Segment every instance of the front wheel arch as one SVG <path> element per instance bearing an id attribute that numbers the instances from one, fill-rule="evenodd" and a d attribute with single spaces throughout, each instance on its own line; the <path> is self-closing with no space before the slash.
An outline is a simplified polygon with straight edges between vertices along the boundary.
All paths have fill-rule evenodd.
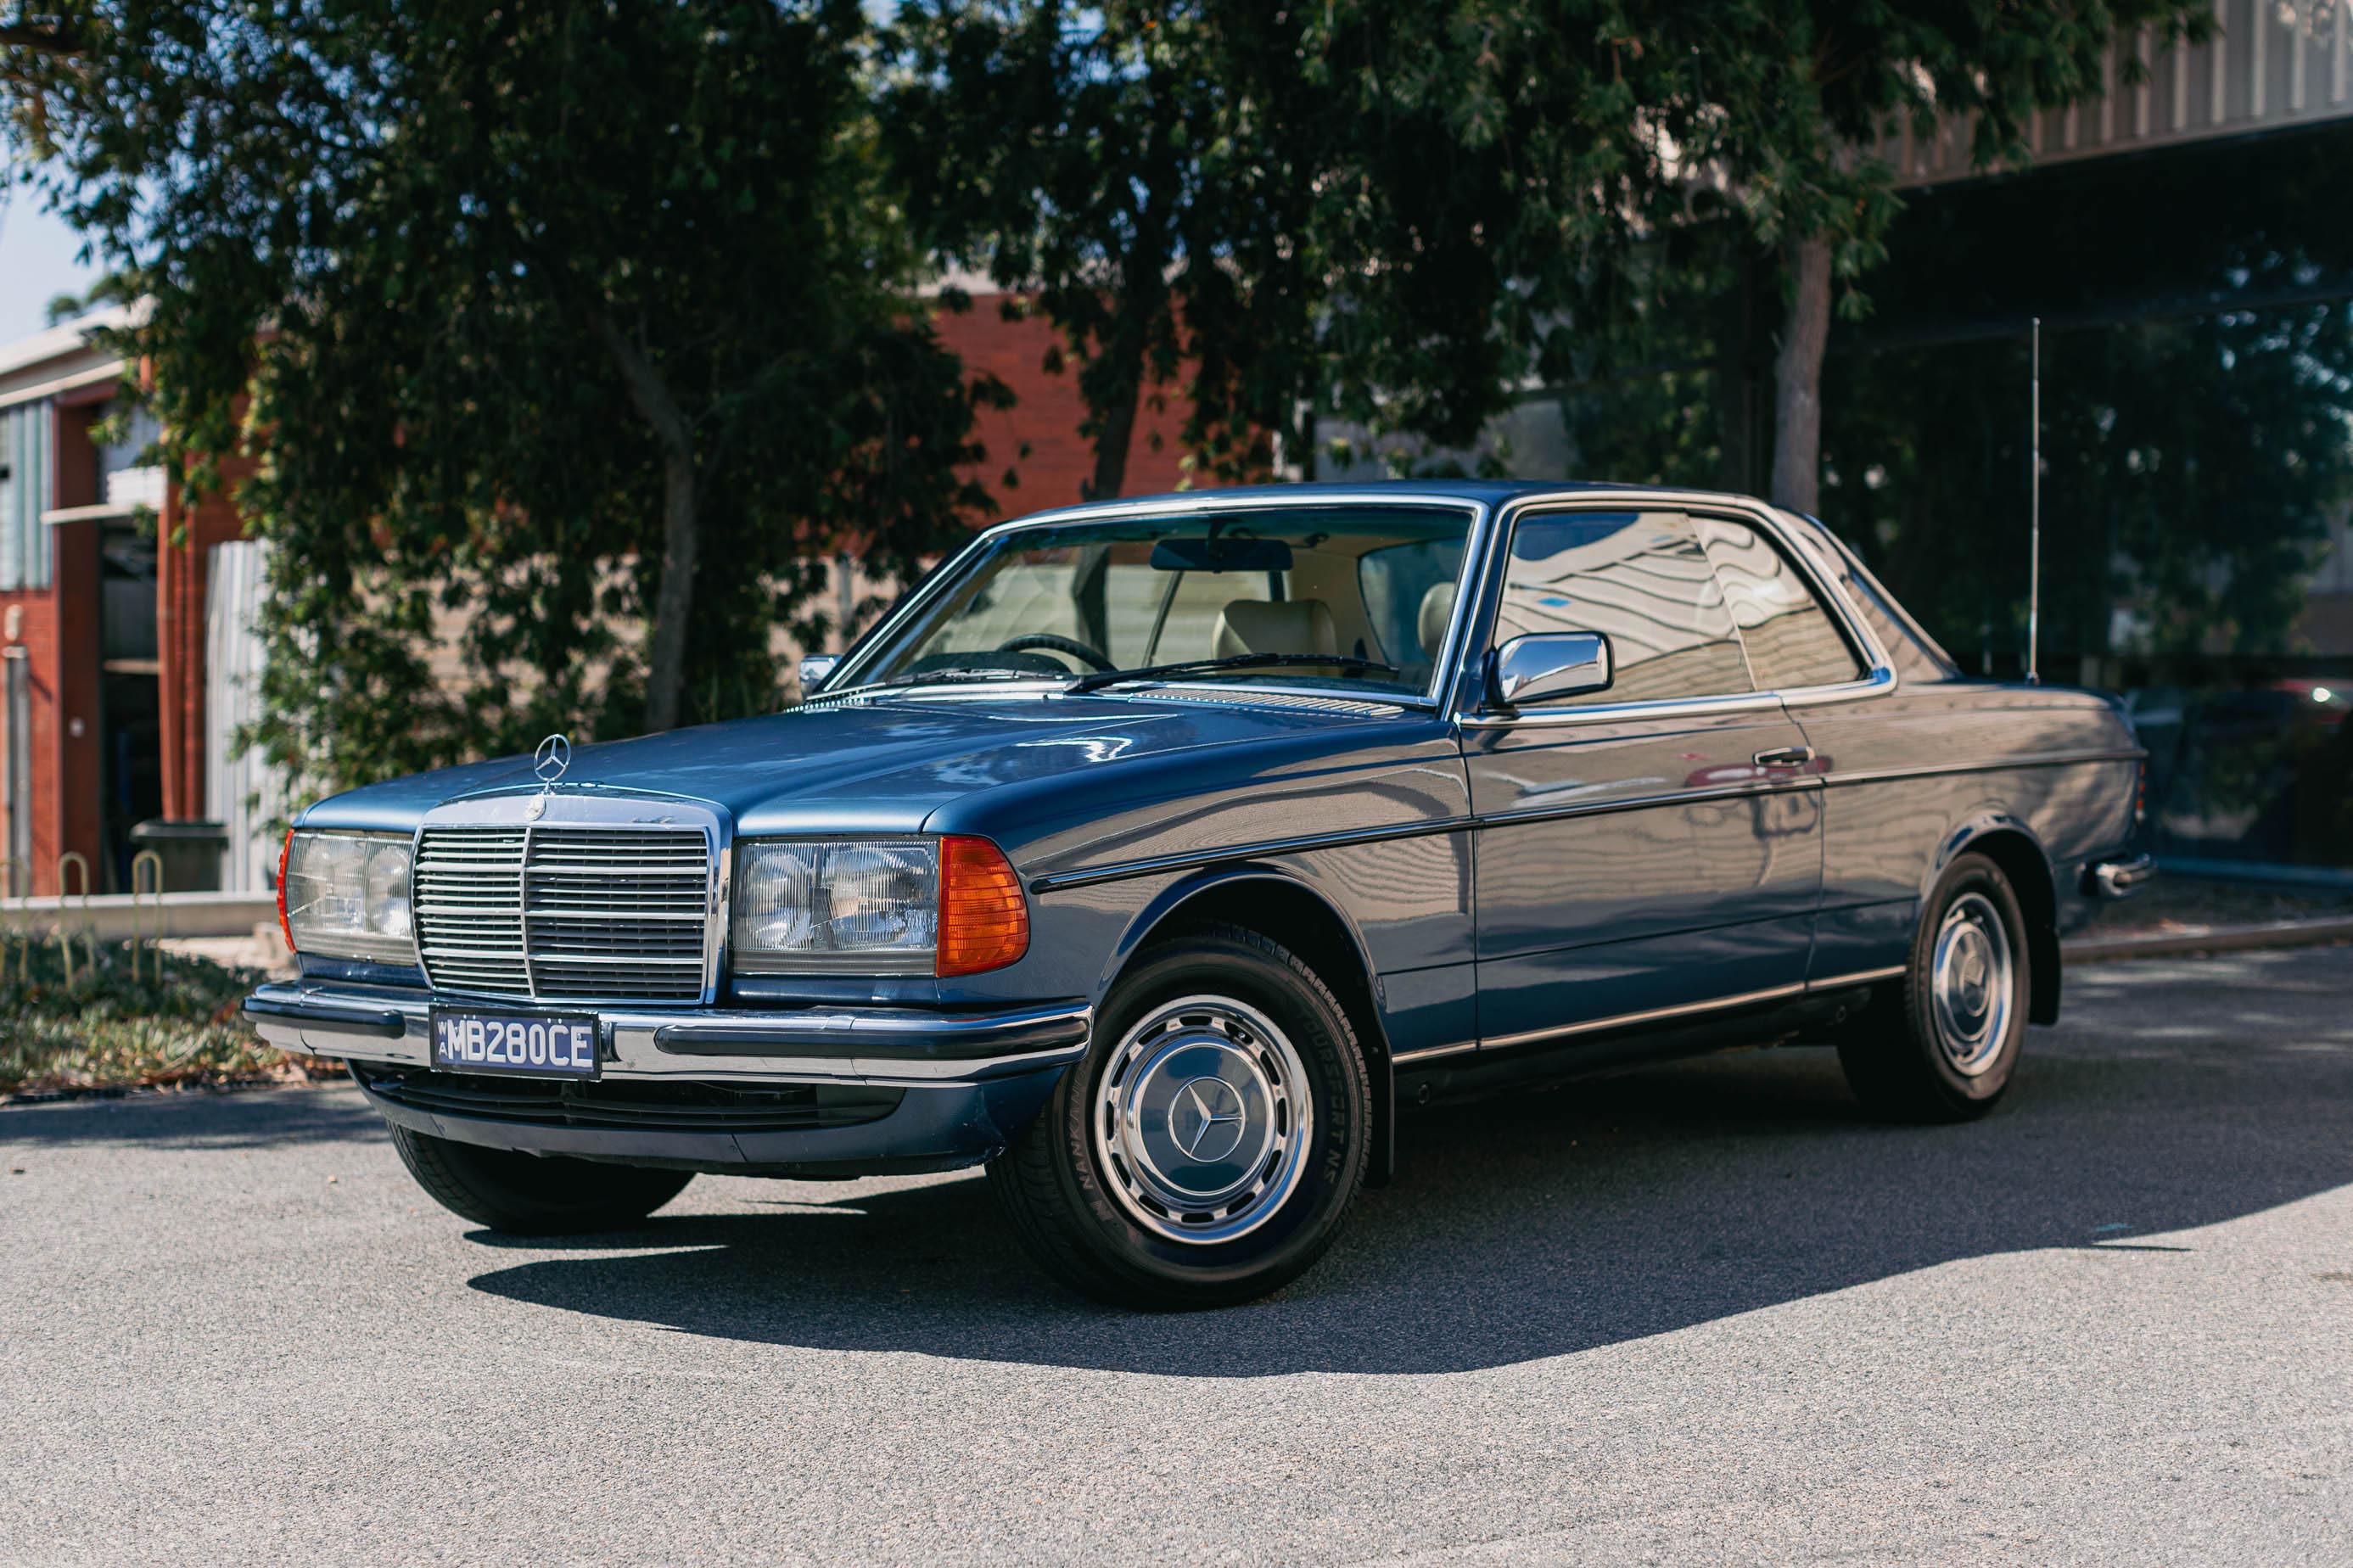
<path id="1" fill-rule="evenodd" d="M 1390 1048 L 1381 1009 L 1379 985 L 1359 935 L 1342 913 L 1322 894 L 1293 878 L 1262 868 L 1236 866 L 1206 872 L 1165 890 L 1134 921 L 1099 985 L 1097 997 L 1107 995 L 1155 942 L 1201 925 L 1226 924 L 1257 931 L 1277 940 L 1309 965 L 1340 1002 L 1365 1057 L 1372 1093 L 1371 1149 L 1366 1185 L 1386 1185 L 1394 1173 L 1395 1096 Z"/>

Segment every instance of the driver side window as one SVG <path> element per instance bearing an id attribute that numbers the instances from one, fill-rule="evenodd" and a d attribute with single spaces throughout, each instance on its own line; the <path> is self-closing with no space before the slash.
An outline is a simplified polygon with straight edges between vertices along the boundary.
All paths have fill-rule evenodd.
<path id="1" fill-rule="evenodd" d="M 1562 705 L 1609 704 L 1745 694 L 1755 689 L 1723 590 L 1690 520 L 1680 511 L 1587 512 L 1524 515 L 1516 521 L 1491 647 L 1529 633 L 1600 632 L 1610 637 L 1614 678 L 1609 688 L 1560 699 Z"/>

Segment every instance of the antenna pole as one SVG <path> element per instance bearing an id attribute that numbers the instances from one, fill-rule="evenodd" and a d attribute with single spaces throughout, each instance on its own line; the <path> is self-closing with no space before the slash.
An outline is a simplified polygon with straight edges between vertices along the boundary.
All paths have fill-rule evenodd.
<path id="1" fill-rule="evenodd" d="M 2040 520 L 2040 316 L 2031 319 L 2030 591 L 2026 668 L 2027 683 L 2039 685 L 2040 555 L 2041 525 Z"/>

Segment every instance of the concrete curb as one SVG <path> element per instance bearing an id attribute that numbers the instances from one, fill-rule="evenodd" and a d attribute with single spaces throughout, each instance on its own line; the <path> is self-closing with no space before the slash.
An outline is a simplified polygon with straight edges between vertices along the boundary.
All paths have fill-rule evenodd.
<path id="1" fill-rule="evenodd" d="M 2088 963 L 2174 955 L 2300 947 L 2353 941 L 2353 918 L 2339 917 L 2231 926 L 2197 927 L 2134 936 L 2097 937 L 2070 940 L 2063 943 L 2063 957 L 2067 963 Z"/>

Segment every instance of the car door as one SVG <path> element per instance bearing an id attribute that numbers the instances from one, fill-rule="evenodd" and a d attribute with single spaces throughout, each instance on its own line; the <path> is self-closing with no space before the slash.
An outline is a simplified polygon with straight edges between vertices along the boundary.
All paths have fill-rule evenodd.
<path id="1" fill-rule="evenodd" d="M 1481 1044 L 1488 1048 L 1531 1045 L 1620 1022 L 1801 988 L 1820 880 L 1821 818 L 1817 784 L 1806 771 L 1803 736 L 1775 698 L 1753 681 L 1732 610 L 1694 520 L 1680 510 L 1565 509 L 1518 513 L 1491 581 L 1482 646 L 1492 651 L 1523 634 L 1600 632 L 1611 642 L 1612 684 L 1561 700 L 1466 713 L 1461 723 L 1476 831 L 1474 879 Z"/>

